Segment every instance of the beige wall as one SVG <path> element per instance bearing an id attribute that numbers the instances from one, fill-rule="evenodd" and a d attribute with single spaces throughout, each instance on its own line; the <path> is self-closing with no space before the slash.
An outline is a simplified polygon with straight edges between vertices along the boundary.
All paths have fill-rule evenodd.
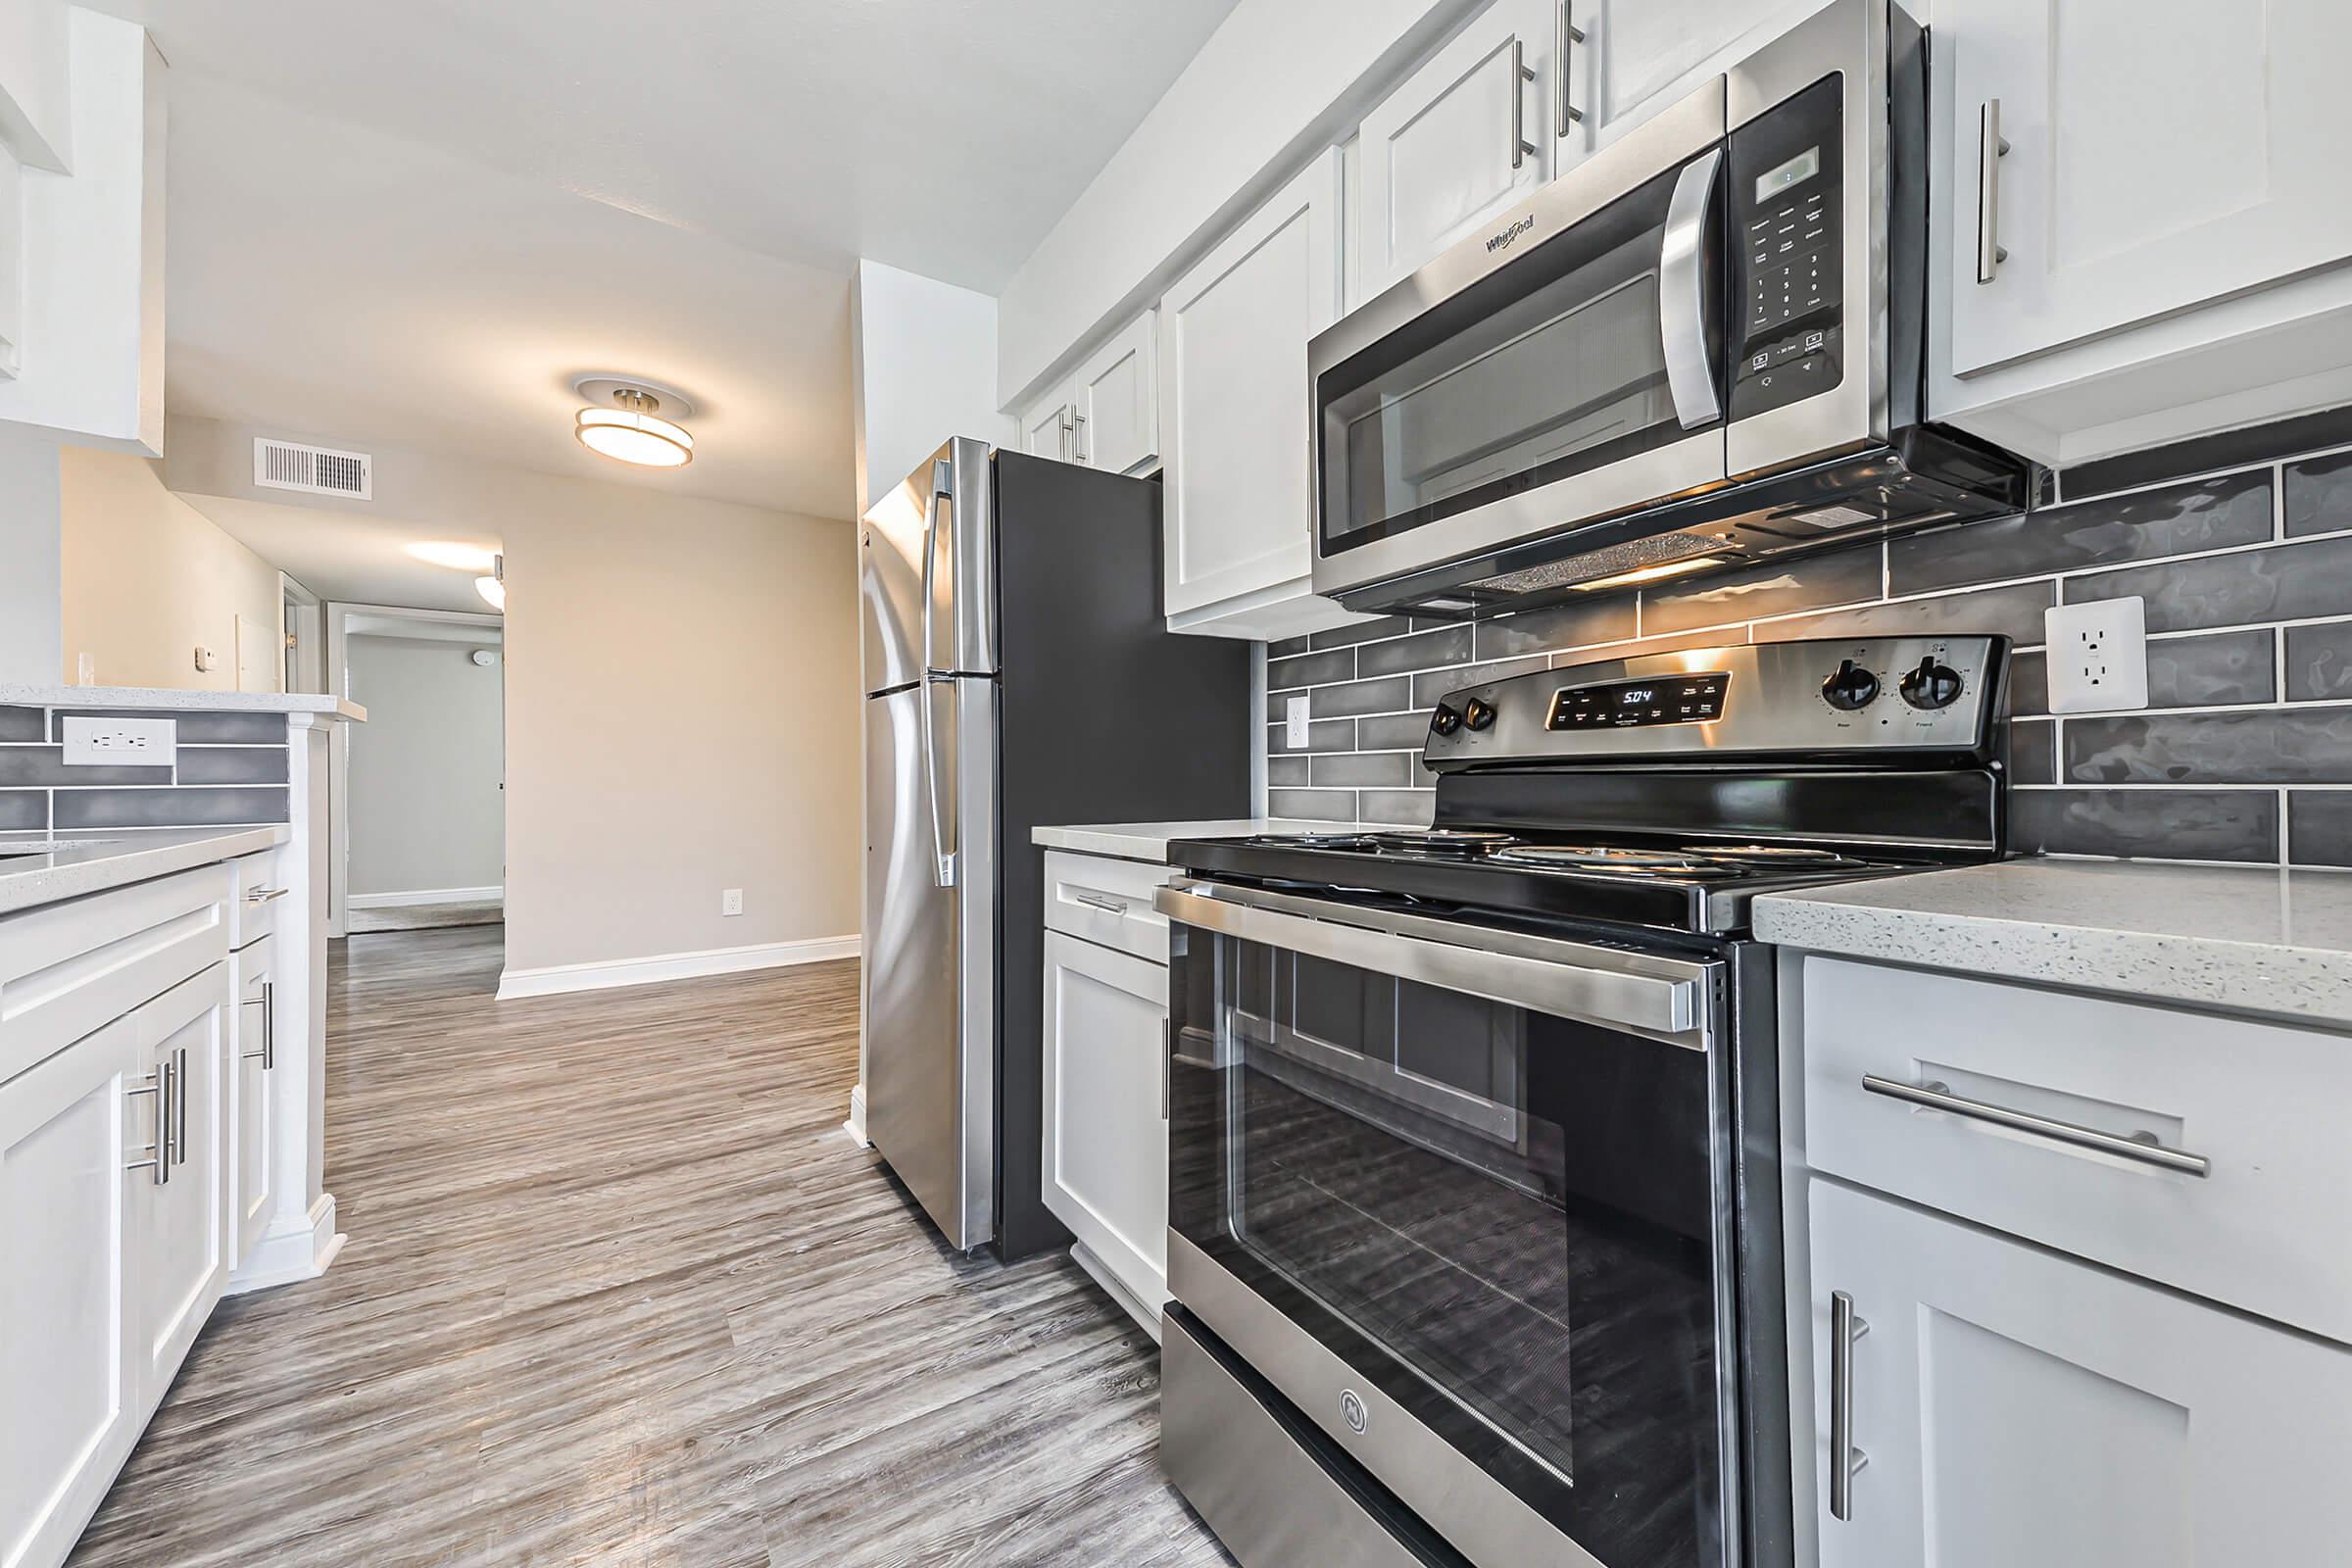
<path id="1" fill-rule="evenodd" d="M 255 691 L 281 689 L 283 662 L 277 648 L 282 602 L 277 570 L 164 487 L 155 464 L 133 456 L 69 446 L 61 454 L 62 517 L 63 670 L 73 680 L 82 652 L 93 656 L 97 685 L 237 690 L 237 617 L 246 616 Z M 202 644 L 219 656 L 214 670 L 199 673 L 192 654 Z"/>
<path id="2" fill-rule="evenodd" d="M 350 896 L 356 900 L 371 895 L 494 888 L 503 882 L 505 808 L 501 787 L 503 661 L 477 666 L 470 657 L 478 650 L 500 651 L 497 632 L 475 640 L 354 634 L 347 642 L 348 696 L 368 710 L 368 722 L 351 727 L 347 799 Z"/>

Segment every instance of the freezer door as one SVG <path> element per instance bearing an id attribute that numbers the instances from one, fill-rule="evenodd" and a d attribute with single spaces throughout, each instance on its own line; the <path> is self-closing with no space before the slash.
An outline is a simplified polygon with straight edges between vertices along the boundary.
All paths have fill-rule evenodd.
<path id="1" fill-rule="evenodd" d="M 990 684 L 942 679 L 865 701 L 866 837 L 863 903 L 866 1131 L 871 1141 L 952 1243 L 961 1250 L 984 1245 L 993 1236 L 993 1008 L 975 1014 L 969 1004 L 975 963 L 993 971 L 993 927 L 975 934 L 965 913 L 971 895 L 958 876 L 942 886 L 942 852 L 954 853 L 961 791 L 959 688 Z"/>
<path id="2" fill-rule="evenodd" d="M 864 688 L 870 694 L 906 685 L 928 672 L 989 673 L 997 669 L 990 455 L 987 443 L 961 438 L 950 442 L 869 509 L 860 526 Z"/>

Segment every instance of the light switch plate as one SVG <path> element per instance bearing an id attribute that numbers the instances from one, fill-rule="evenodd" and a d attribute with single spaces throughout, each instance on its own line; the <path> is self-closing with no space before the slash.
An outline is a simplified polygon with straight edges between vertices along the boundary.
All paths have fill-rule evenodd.
<path id="1" fill-rule="evenodd" d="M 1286 745 L 1293 749 L 1302 749 L 1310 745 L 1309 701 L 1305 695 L 1289 697 L 1286 704 Z"/>
<path id="2" fill-rule="evenodd" d="M 2054 607 L 2044 612 L 2049 711 L 2055 714 L 2145 709 L 2149 702 L 2144 600 L 2136 596 L 2107 601 Z"/>
<path id="3" fill-rule="evenodd" d="M 168 767 L 175 765 L 176 721 L 172 719 L 67 716 L 62 720 L 63 765 L 122 765 Z"/>

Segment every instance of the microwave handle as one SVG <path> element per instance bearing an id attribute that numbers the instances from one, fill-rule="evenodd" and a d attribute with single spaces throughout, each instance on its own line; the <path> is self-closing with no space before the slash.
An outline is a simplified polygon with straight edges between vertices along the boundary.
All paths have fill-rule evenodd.
<path id="1" fill-rule="evenodd" d="M 1722 149 L 1715 146 L 1681 170 L 1672 193 L 1662 238 L 1658 270 L 1658 302 L 1661 336 L 1671 395 L 1680 424 L 1688 430 L 1711 423 L 1723 416 L 1717 374 L 1707 336 L 1704 256 L 1708 208 L 1722 160 Z"/>

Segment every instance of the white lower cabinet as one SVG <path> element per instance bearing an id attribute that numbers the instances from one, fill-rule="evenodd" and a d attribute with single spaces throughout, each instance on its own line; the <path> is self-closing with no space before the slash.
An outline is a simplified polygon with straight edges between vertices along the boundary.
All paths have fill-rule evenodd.
<path id="1" fill-rule="evenodd" d="M 276 1200 L 272 1154 L 275 1127 L 273 1097 L 277 1036 L 277 970 L 274 941 L 266 938 L 232 955 L 230 969 L 235 1004 L 232 1015 L 231 1064 L 230 1163 L 233 1207 L 231 1258 L 240 1265 L 249 1257 L 268 1227 Z"/>
<path id="2" fill-rule="evenodd" d="M 1816 1509 L 1821 1568 L 2264 1568 L 2341 1561 L 2352 1533 L 2352 1496 L 2340 1480 L 2352 1467 L 2352 1350 L 1819 1178 L 1810 1190 Z M 1834 1303 L 1842 1295 L 1861 1325 L 1842 1349 L 1833 1343 Z M 1851 1496 L 1840 1511 L 1830 1494 L 1845 1439 Z M 1851 1434 L 1834 1417 L 1839 1384 L 1850 1376 Z"/>
<path id="3" fill-rule="evenodd" d="M 1164 1029 L 1169 1010 L 1167 966 L 1049 929 L 1045 936 L 1044 977 L 1045 1201 L 1073 1233 L 1092 1264 L 1107 1275 L 1128 1307 L 1156 1337 L 1158 1312 L 1165 1302 L 1168 1151 L 1164 1076 Z"/>
<path id="4" fill-rule="evenodd" d="M 227 966 L 217 965 L 133 1012 L 140 1027 L 143 1071 L 158 1077 L 157 1109 L 165 1118 L 160 1155 L 170 1161 L 165 1179 L 138 1193 L 129 1231 L 137 1283 L 133 1298 L 133 1354 L 140 1385 L 159 1399 L 223 1293 L 230 1265 L 228 1045 L 230 1037 Z"/>

